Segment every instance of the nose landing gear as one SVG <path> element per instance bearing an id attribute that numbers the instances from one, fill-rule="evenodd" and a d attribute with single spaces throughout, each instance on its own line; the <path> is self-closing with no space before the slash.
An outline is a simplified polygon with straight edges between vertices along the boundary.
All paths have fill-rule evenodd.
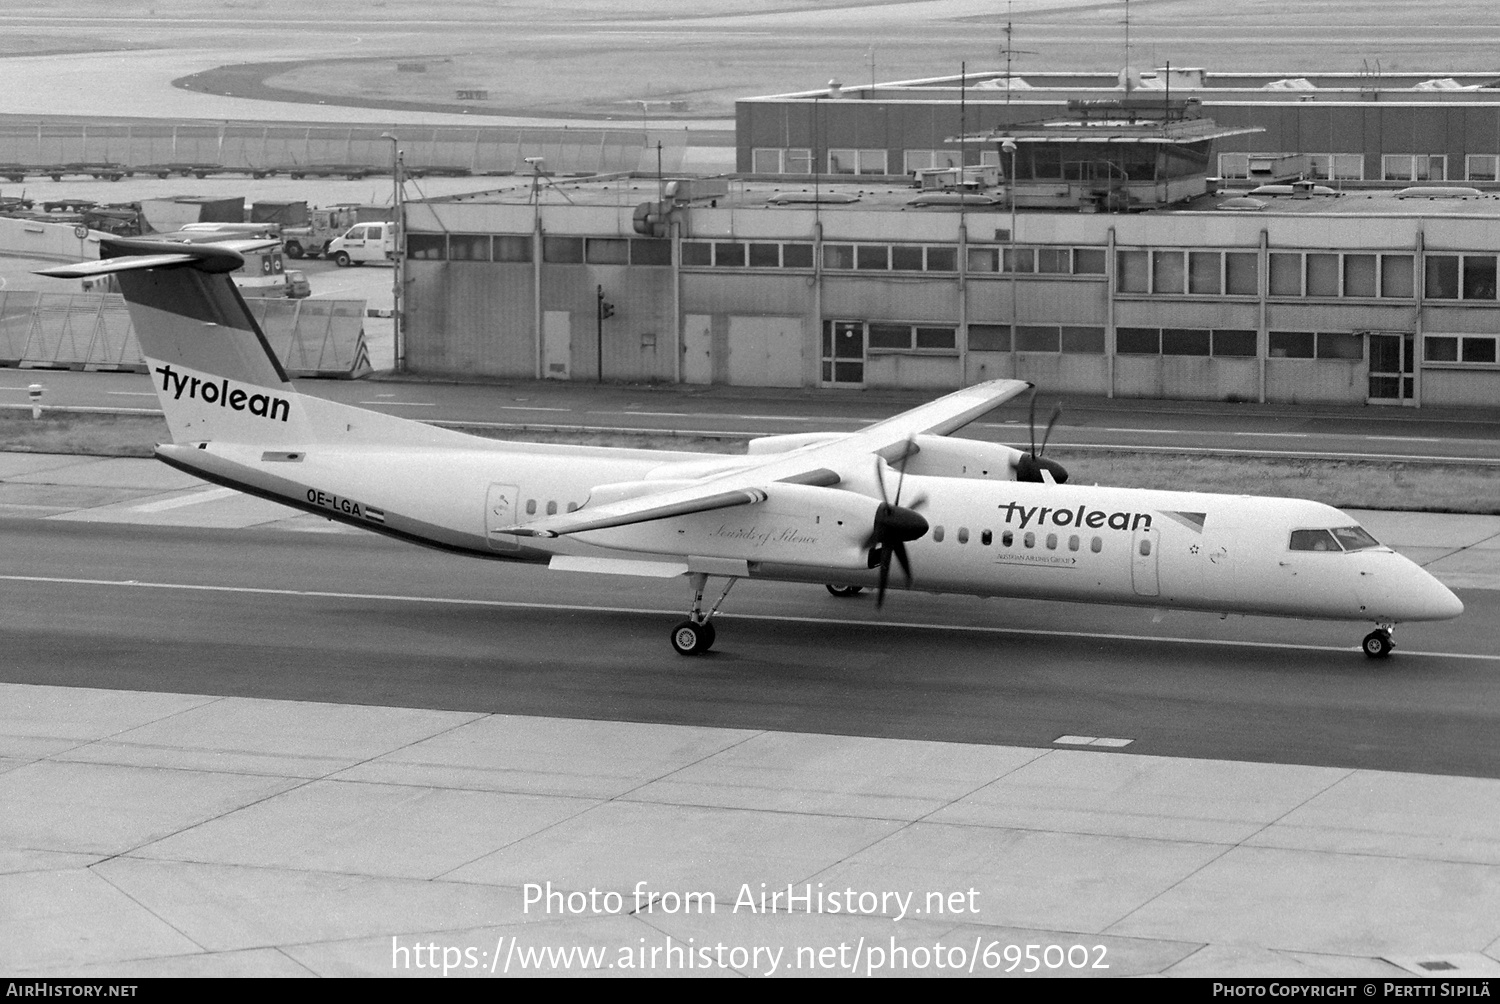
<path id="1" fill-rule="evenodd" d="M 738 579 L 730 576 L 720 597 L 706 614 L 702 611 L 702 600 L 708 577 L 705 573 L 696 573 L 689 578 L 694 591 L 694 597 L 688 619 L 673 627 L 670 637 L 673 648 L 681 655 L 686 656 L 700 654 L 709 650 L 716 640 L 716 632 L 711 620 Z"/>
<path id="2" fill-rule="evenodd" d="M 1391 623 L 1380 623 L 1378 627 L 1364 638 L 1362 642 L 1362 648 L 1367 657 L 1374 659 L 1382 659 L 1388 657 L 1394 646 L 1392 635 L 1395 625 Z"/>

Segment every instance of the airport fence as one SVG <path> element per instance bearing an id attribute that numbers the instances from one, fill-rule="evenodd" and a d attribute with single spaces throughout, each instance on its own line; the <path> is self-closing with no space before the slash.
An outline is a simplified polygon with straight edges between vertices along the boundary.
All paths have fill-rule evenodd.
<path id="1" fill-rule="evenodd" d="M 61 369 L 144 372 L 146 368 L 124 299 L 117 293 L 45 293 L 30 291 L 0 291 L 0 366 Z M 291 376 L 350 378 L 361 377 L 372 370 L 363 332 L 365 300 L 291 300 L 275 298 L 247 298 L 246 302 L 284 368 Z"/>

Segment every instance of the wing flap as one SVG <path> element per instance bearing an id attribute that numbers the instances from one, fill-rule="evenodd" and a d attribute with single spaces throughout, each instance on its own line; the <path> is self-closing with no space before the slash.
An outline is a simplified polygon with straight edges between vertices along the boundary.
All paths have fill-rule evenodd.
<path id="1" fill-rule="evenodd" d="M 700 512 L 764 502 L 767 497 L 765 492 L 755 488 L 744 488 L 710 494 L 690 494 L 682 498 L 671 498 L 684 493 L 674 492 L 628 500 L 591 510 L 586 508 L 567 514 L 548 518 L 531 524 L 501 529 L 494 532 L 524 536 L 550 537 L 653 521 Z"/>

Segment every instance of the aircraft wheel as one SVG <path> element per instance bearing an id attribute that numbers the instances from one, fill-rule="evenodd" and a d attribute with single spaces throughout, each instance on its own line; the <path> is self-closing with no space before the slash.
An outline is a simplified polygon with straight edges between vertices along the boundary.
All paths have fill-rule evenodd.
<path id="1" fill-rule="evenodd" d="M 833 596 L 841 598 L 851 598 L 858 595 L 862 592 L 863 587 L 852 585 L 841 585 L 827 584 L 826 589 Z"/>
<path id="2" fill-rule="evenodd" d="M 689 620 L 682 622 L 673 628 L 671 634 L 671 642 L 673 647 L 679 654 L 684 656 L 700 654 L 710 648 L 715 638 L 715 632 L 711 624 L 699 624 Z"/>
<path id="3" fill-rule="evenodd" d="M 1390 633 L 1384 630 L 1378 629 L 1365 636 L 1362 642 L 1362 647 L 1367 657 L 1374 659 L 1382 659 L 1388 657 L 1394 645 Z"/>
<path id="4" fill-rule="evenodd" d="M 339 267 L 348 267 L 352 264 L 352 260 L 346 252 L 340 251 L 334 255 L 335 264 Z"/>

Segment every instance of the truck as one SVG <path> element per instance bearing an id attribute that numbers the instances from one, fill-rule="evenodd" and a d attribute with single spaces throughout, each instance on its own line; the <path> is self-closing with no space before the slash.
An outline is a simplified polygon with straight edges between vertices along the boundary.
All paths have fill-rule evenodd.
<path id="1" fill-rule="evenodd" d="M 281 227 L 284 253 L 290 258 L 317 257 L 324 253 L 329 243 L 360 221 L 355 207 L 338 205 L 323 209 L 308 206 L 305 201 L 262 200 L 251 206 L 251 222 L 275 223 Z"/>
<path id="2" fill-rule="evenodd" d="M 369 222 L 354 225 L 344 234 L 329 243 L 324 253 L 340 267 L 362 264 L 366 262 L 391 261 L 395 260 L 395 224 L 388 222 Z"/>

